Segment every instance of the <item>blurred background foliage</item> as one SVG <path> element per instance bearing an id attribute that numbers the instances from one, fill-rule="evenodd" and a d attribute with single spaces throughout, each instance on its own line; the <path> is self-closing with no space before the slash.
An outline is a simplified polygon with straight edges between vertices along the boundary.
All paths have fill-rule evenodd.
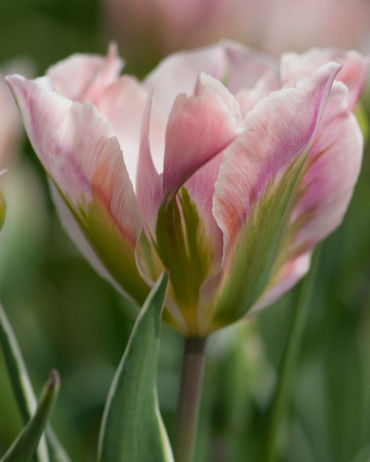
<path id="1" fill-rule="evenodd" d="M 95 460 L 100 419 L 110 383 L 128 339 L 137 311 L 96 274 L 82 258 L 61 228 L 50 199 L 45 175 L 25 137 L 17 130 L 3 157 L 9 170 L 0 180 L 8 207 L 5 225 L 0 234 L 0 297 L 20 343 L 35 389 L 39 391 L 51 368 L 58 368 L 62 378 L 61 393 L 52 421 L 73 460 L 87 462 Z M 298 365 L 294 374 L 287 413 L 281 423 L 279 437 L 279 461 L 284 462 L 366 462 L 370 460 L 370 154 L 366 143 L 362 171 L 351 205 L 342 225 L 323 245 L 310 299 L 309 313 L 304 327 Z M 241 39 L 274 55 L 280 50 L 268 48 L 261 38 L 271 8 L 289 8 L 289 1 L 263 1 L 265 9 L 252 16 L 250 6 L 257 7 L 256 1 L 232 2 L 234 13 L 219 8 L 218 15 L 207 10 L 186 23 L 178 37 L 165 31 L 174 16 L 164 14 L 166 2 L 136 1 L 149 17 L 139 23 L 144 14 L 136 14 L 130 1 L 107 0 L 104 4 L 91 0 L 0 0 L 0 65 L 4 69 L 18 65 L 29 75 L 41 75 L 49 65 L 77 51 L 104 53 L 110 38 L 118 39 L 123 55 L 128 57 L 128 71 L 141 76 L 150 69 L 168 52 L 178 48 L 205 44 L 222 36 Z M 263 461 L 271 400 L 285 343 L 300 289 L 300 285 L 272 307 L 252 319 L 212 335 L 209 344 L 196 461 Z M 346 45 L 366 50 L 370 20 L 369 1 L 327 0 L 326 10 L 335 12 L 346 4 L 352 13 L 343 19 L 342 36 L 307 35 L 305 43 L 293 38 L 280 46 Z M 158 382 L 161 410 L 170 435 L 177 398 L 183 339 L 167 327 L 163 327 Z M 10 445 L 22 426 L 3 361 L 0 354 L 0 455 Z M 12 109 L 3 103 L 0 109 L 0 132 Z M 111 18 L 118 17 L 117 8 L 128 14 L 121 30 Z M 363 102 L 365 117 L 370 108 L 370 100 L 365 94 Z M 345 30 L 350 29 L 353 20 L 355 33 L 348 33 L 348 42 L 343 42 Z M 241 16 L 241 5 L 248 5 L 249 17 Z M 301 14 L 285 19 L 296 22 L 306 15 Z M 315 3 L 297 1 L 310 9 Z M 220 25 L 220 17 L 227 18 L 227 24 Z M 285 34 L 290 22 L 283 22 Z M 280 29 L 274 29 L 278 40 Z M 238 28 L 232 21 L 237 16 Z M 263 25 L 255 19 L 263 17 Z"/>

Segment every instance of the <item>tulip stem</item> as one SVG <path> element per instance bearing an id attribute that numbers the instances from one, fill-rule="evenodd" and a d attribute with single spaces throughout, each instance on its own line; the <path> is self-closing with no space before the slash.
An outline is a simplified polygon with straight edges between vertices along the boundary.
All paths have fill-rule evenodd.
<path id="1" fill-rule="evenodd" d="M 176 462 L 192 462 L 193 458 L 199 410 L 200 396 L 203 375 L 206 338 L 189 337 L 185 339 L 180 395 L 178 404 L 174 446 L 175 458 Z"/>
<path id="2" fill-rule="evenodd" d="M 274 462 L 278 459 L 277 442 L 281 422 L 285 414 L 289 404 L 289 397 L 303 338 L 305 324 L 310 304 L 310 296 L 318 265 L 319 255 L 319 247 L 314 252 L 310 271 L 301 283 L 298 292 L 298 300 L 293 315 L 280 366 L 277 386 L 275 392 L 272 402 L 267 430 L 265 462 Z"/>

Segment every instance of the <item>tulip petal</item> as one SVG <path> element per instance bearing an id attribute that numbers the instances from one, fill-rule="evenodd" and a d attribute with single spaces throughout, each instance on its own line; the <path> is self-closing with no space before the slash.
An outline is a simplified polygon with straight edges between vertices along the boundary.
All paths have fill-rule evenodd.
<path id="1" fill-rule="evenodd" d="M 196 206 L 199 216 L 202 220 L 204 225 L 204 232 L 206 239 L 213 250 L 214 258 L 213 267 L 219 269 L 222 260 L 223 238 L 222 232 L 216 221 L 212 211 L 213 197 L 215 189 L 215 185 L 217 178 L 222 157 L 221 155 L 217 155 L 210 161 L 192 175 L 185 184 L 191 200 Z"/>
<path id="2" fill-rule="evenodd" d="M 236 98 L 240 106 L 241 112 L 243 116 L 249 111 L 262 99 L 267 96 L 272 92 L 277 90 L 280 88 L 279 83 L 274 72 L 268 71 L 257 81 L 254 87 L 250 88 L 243 88 L 236 93 Z"/>
<path id="3" fill-rule="evenodd" d="M 163 187 L 164 195 L 169 194 L 170 200 L 182 184 L 198 169 L 227 146 L 237 136 L 237 128 L 241 120 L 241 116 L 238 103 L 228 90 L 218 81 L 209 76 L 202 74 L 192 97 L 188 97 L 180 94 L 176 99 L 167 123 L 163 180 Z"/>
<path id="4" fill-rule="evenodd" d="M 369 64 L 369 57 L 365 57 L 356 51 L 343 51 L 336 49 L 321 49 L 315 48 L 301 55 L 293 53 L 282 54 L 280 67 L 281 69 L 281 79 L 283 85 L 292 85 L 304 76 L 313 76 L 318 67 L 330 61 L 335 61 L 343 64 L 343 67 L 337 76 L 337 80 L 341 81 L 348 87 L 349 93 L 349 109 L 353 111 L 355 108 L 365 83 L 367 71 Z"/>
<path id="5" fill-rule="evenodd" d="M 224 40 L 215 45 L 198 50 L 175 53 L 162 61 L 160 65 L 145 78 L 144 84 L 149 90 L 153 89 L 156 98 L 166 114 L 169 114 L 177 95 L 183 93 L 191 95 L 198 77 L 201 72 L 208 74 L 217 79 L 225 82 L 232 93 L 236 92 L 240 89 L 246 87 L 253 87 L 259 78 L 268 70 L 276 70 L 276 63 L 265 56 L 235 42 Z"/>
<path id="6" fill-rule="evenodd" d="M 187 328 L 186 335 L 190 336 L 199 335 L 198 315 L 197 310 L 200 288 L 210 273 L 214 259 L 214 250 L 205 235 L 205 227 L 196 205 L 191 199 L 185 186 L 183 186 L 175 197 L 168 202 L 163 202 L 159 210 L 156 229 L 156 240 L 155 244 L 157 252 L 165 268 L 169 270 L 171 283 L 169 294 L 181 311 Z"/>
<path id="7" fill-rule="evenodd" d="M 347 208 L 350 199 L 360 170 L 363 146 L 363 140 L 358 123 L 354 115 L 348 111 L 348 90 L 341 82 L 335 82 L 330 93 L 318 131 L 306 162 L 301 181 L 298 187 L 289 226 L 285 234 L 286 245 L 282 245 L 280 253 L 277 257 L 276 272 L 261 298 L 257 302 L 250 312 L 254 312 L 274 302 L 292 287 L 308 270 L 310 254 L 313 247 L 335 229 L 340 223 Z"/>
<path id="8" fill-rule="evenodd" d="M 75 54 L 64 60 L 49 68 L 46 74 L 50 79 L 53 89 L 58 93 L 72 100 L 81 102 L 90 101 L 95 103 L 102 91 L 116 80 L 122 69 L 123 63 L 117 54 L 117 48 L 115 44 L 110 45 L 108 55 L 106 58 L 97 55 Z"/>
<path id="9" fill-rule="evenodd" d="M 155 228 L 158 210 L 163 198 L 162 189 L 162 180 L 158 174 L 152 159 L 151 150 L 149 142 L 149 132 L 150 116 L 152 105 L 152 95 L 149 95 L 142 122 L 141 137 L 140 152 L 138 165 L 137 184 L 137 194 L 138 202 L 143 218 L 144 224 L 150 239 L 155 236 Z"/>
<path id="10" fill-rule="evenodd" d="M 111 127 L 107 120 L 98 116 L 96 108 L 90 103 L 80 103 L 72 102 L 45 88 L 45 78 L 31 82 L 19 76 L 12 76 L 7 78 L 19 106 L 29 138 L 45 169 L 73 214 L 85 236 L 103 264 L 121 287 L 135 300 L 142 302 L 148 291 L 136 268 L 135 259 L 135 247 L 141 232 L 141 218 L 135 195 L 123 160 L 123 156 L 116 138 L 110 137 Z"/>
<path id="11" fill-rule="evenodd" d="M 286 262 L 279 270 L 274 277 L 271 283 L 261 297 L 256 302 L 248 313 L 248 315 L 252 314 L 270 305 L 279 299 L 293 287 L 308 271 L 310 267 L 311 253 L 308 252 L 294 259 L 293 258 Z"/>
<path id="12" fill-rule="evenodd" d="M 127 167 L 131 180 L 135 187 L 140 137 L 140 128 L 145 105 L 149 91 L 134 78 L 129 76 L 118 77 L 123 64 L 117 54 L 117 47 L 112 43 L 107 58 L 91 55 L 74 55 L 68 59 L 50 68 L 47 73 L 50 79 L 52 87 L 56 92 L 72 100 L 82 102 L 91 101 L 98 109 L 100 114 L 107 117 L 112 126 L 112 134 L 118 137 L 121 148 L 124 153 Z M 153 117 L 151 141 L 155 163 L 163 170 L 165 126 L 165 119 L 155 104 L 154 108 L 156 117 Z"/>
<path id="13" fill-rule="evenodd" d="M 123 76 L 102 93 L 96 105 L 100 114 L 106 116 L 112 125 L 113 133 L 118 139 L 124 155 L 126 166 L 129 172 L 130 178 L 136 191 L 136 185 L 140 140 L 140 134 L 144 113 L 145 106 L 148 98 L 148 92 L 135 78 L 128 76 Z M 150 118 L 151 129 L 150 138 L 150 144 L 152 149 L 155 165 L 161 172 L 163 169 L 164 148 L 165 134 L 165 119 L 157 104 L 153 101 L 152 115 Z"/>
<path id="14" fill-rule="evenodd" d="M 312 142 L 334 78 L 341 66 L 332 63 L 320 68 L 315 80 L 304 79 L 293 89 L 286 89 L 273 93 L 255 106 L 253 110 L 248 112 L 243 122 L 245 131 L 225 150 L 224 156 L 216 186 L 214 209 L 216 219 L 224 232 L 226 248 L 230 242 L 234 242 L 236 235 L 247 220 L 253 204 L 257 202 L 264 189 L 281 168 L 285 166 L 303 152 L 307 152 Z"/>
<path id="15" fill-rule="evenodd" d="M 107 281 L 120 293 L 125 296 L 128 295 L 118 284 L 113 278 L 104 266 L 83 232 L 76 219 L 68 206 L 52 182 L 49 181 L 50 192 L 59 218 L 63 228 L 69 236 L 84 257 L 98 274 Z"/>
<path id="16" fill-rule="evenodd" d="M 287 226 L 292 195 L 315 135 L 332 83 L 341 66 L 334 63 L 329 63 L 318 70 L 315 79 L 304 79 L 297 84 L 297 88 L 284 89 L 265 98 L 248 113 L 245 119 L 246 131 L 236 139 L 225 152 L 216 186 L 214 209 L 215 217 L 224 233 L 225 251 L 224 277 L 221 292 L 214 315 L 214 321 L 217 326 L 228 324 L 243 316 L 255 302 L 270 279 L 273 263 L 281 243 L 281 238 Z"/>
<path id="17" fill-rule="evenodd" d="M 247 47 L 238 43 L 226 40 L 220 42 L 220 45 L 224 46 L 228 65 L 227 79 L 224 79 L 227 87 L 234 95 L 241 89 L 246 88 L 253 88 L 259 79 L 263 76 L 268 74 L 275 82 L 278 82 L 278 66 L 276 62 L 268 57 L 268 56 L 250 49 Z"/>
<path id="18" fill-rule="evenodd" d="M 220 271 L 222 263 L 223 235 L 212 213 L 212 202 L 215 184 L 222 155 L 218 155 L 193 174 L 170 203 L 164 202 L 159 210 L 155 245 L 165 267 L 170 270 L 171 278 L 171 287 L 170 294 L 174 301 L 172 306 L 167 305 L 170 310 L 173 320 L 166 319 L 167 309 L 164 313 L 164 319 L 187 336 L 192 335 L 202 335 L 203 317 L 207 316 L 209 301 L 215 293 L 216 286 L 212 275 Z M 184 318 L 181 323 L 176 313 L 176 306 L 180 308 Z M 209 278 L 213 280 L 208 283 Z"/>
<path id="19" fill-rule="evenodd" d="M 335 82 L 331 91 L 317 135 L 306 164 L 303 177 L 299 186 L 297 200 L 293 210 L 289 233 L 291 244 L 287 254 L 293 258 L 307 251 L 333 231 L 340 223 L 346 210 L 360 171 L 363 147 L 363 138 L 356 117 L 348 111 L 347 100 L 347 88 L 339 82 Z"/>
<path id="20" fill-rule="evenodd" d="M 334 81 L 316 137 L 305 166 L 302 179 L 298 188 L 296 202 L 293 208 L 291 222 L 286 234 L 287 248 L 283 246 L 277 259 L 281 265 L 262 297 L 254 306 L 251 311 L 256 311 L 272 303 L 290 289 L 308 270 L 310 250 L 320 241 L 333 231 L 340 223 L 347 208 L 360 170 L 363 146 L 363 138 L 355 116 L 349 112 L 348 103 L 348 89 L 341 83 Z"/>

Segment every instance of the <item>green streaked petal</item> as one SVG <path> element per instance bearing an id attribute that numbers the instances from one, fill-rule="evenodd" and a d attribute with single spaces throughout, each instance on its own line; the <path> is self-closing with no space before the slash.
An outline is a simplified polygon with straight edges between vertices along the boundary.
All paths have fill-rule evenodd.
<path id="1" fill-rule="evenodd" d="M 142 219 L 131 180 L 123 158 L 123 154 L 117 137 L 112 136 L 112 125 L 106 117 L 102 117 L 94 105 L 70 100 L 36 80 L 30 81 L 18 75 L 8 76 L 7 82 L 10 86 L 19 106 L 25 127 L 32 145 L 48 175 L 74 216 L 73 225 L 69 216 L 65 221 L 65 228 L 80 249 L 91 256 L 90 262 L 94 260 L 94 267 L 101 266 L 112 284 L 121 286 L 124 291 L 139 303 L 144 301 L 149 291 L 136 269 L 135 260 L 135 249 L 142 230 Z M 111 55 L 108 60 L 115 68 L 115 58 Z M 76 237 L 68 225 L 78 232 Z M 62 221 L 67 217 L 61 216 Z"/>
<path id="2" fill-rule="evenodd" d="M 142 304 L 150 290 L 141 277 L 136 266 L 135 255 L 135 244 L 130 239 L 126 239 L 125 233 L 109 212 L 109 210 L 96 196 L 91 203 L 82 197 L 76 206 L 65 193 L 60 190 L 55 182 L 52 182 L 61 198 L 59 202 L 64 202 L 76 222 L 84 237 L 105 269 L 118 285 L 134 300 Z M 59 205 L 58 210 L 60 215 L 65 215 L 67 212 Z M 68 219 L 66 218 L 64 226 L 68 227 Z"/>
<path id="3" fill-rule="evenodd" d="M 59 375 L 56 371 L 52 371 L 49 379 L 46 383 L 40 399 L 40 401 L 35 413 L 32 417 L 9 449 L 3 457 L 0 462 L 28 462 L 34 454 L 40 441 L 57 395 L 59 390 Z"/>
<path id="4" fill-rule="evenodd" d="M 138 302 L 143 303 L 150 290 L 142 279 L 139 273 L 136 265 L 134 247 L 126 240 L 119 227 L 112 219 L 105 210 L 94 202 L 80 207 L 80 215 L 76 216 L 85 235 L 89 241 L 107 270 L 122 288 Z"/>
<path id="5" fill-rule="evenodd" d="M 167 203 L 162 204 L 158 214 L 156 234 L 156 242 L 157 251 L 164 265 L 170 272 L 172 295 L 182 312 L 189 330 L 188 334 L 196 335 L 198 331 L 197 320 L 197 310 L 200 288 L 210 271 L 213 258 L 213 252 L 208 243 L 204 233 L 204 224 L 199 216 L 196 204 L 192 201 L 186 188 L 182 187 L 176 197 Z"/>
<path id="6" fill-rule="evenodd" d="M 307 154 L 300 154 L 278 181 L 273 179 L 267 187 L 258 201 L 253 207 L 249 218 L 240 233 L 235 244 L 232 255 L 225 269 L 226 275 L 219 300 L 218 300 L 213 318 L 214 328 L 219 328 L 234 322 L 247 313 L 269 282 L 279 264 L 276 260 L 276 256 L 282 254 L 281 249 L 286 243 L 284 234 L 288 224 L 292 202 L 292 197 L 306 159 Z"/>
<path id="7" fill-rule="evenodd" d="M 106 405 L 101 429 L 98 454 L 98 462 L 174 462 L 168 439 L 159 412 L 156 385 L 157 366 L 160 336 L 160 319 L 168 282 L 168 274 L 164 272 L 151 291 L 139 315 L 134 327 L 129 341 L 111 386 Z"/>
<path id="8" fill-rule="evenodd" d="M 357 118 L 359 124 L 365 141 L 369 140 L 369 120 L 366 112 L 362 103 L 360 102 L 359 102 L 356 108 L 355 114 Z"/>

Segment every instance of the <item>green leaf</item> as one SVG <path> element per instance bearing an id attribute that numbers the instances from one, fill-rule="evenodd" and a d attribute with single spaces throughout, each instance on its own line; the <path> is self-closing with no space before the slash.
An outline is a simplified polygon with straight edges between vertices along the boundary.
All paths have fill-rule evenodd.
<path id="1" fill-rule="evenodd" d="M 32 457 L 36 451 L 51 411 L 59 389 L 59 375 L 57 371 L 52 371 L 49 378 L 44 387 L 39 404 L 33 417 L 27 424 L 9 449 L 3 457 L 0 462 L 28 462 Z"/>
<path id="2" fill-rule="evenodd" d="M 36 399 L 20 349 L 12 329 L 4 311 L 0 304 L 0 343 L 2 347 L 6 364 L 17 403 L 23 420 L 25 424 L 30 420 L 36 409 L 37 405 Z M 49 462 L 48 452 L 45 439 L 42 437 L 35 459 L 36 462 Z"/>
<path id="3" fill-rule="evenodd" d="M 351 461 L 352 462 L 369 462 L 370 460 L 370 443 L 363 448 L 361 450 Z"/>
<path id="4" fill-rule="evenodd" d="M 59 440 L 59 439 L 50 425 L 48 425 L 46 429 L 46 438 L 48 445 L 50 462 L 71 462 L 70 458 L 62 445 Z"/>
<path id="5" fill-rule="evenodd" d="M 127 346 L 111 386 L 104 413 L 100 436 L 98 455 L 98 462 L 173 462 L 173 456 L 165 429 L 159 412 L 156 385 L 157 366 L 160 336 L 160 319 L 168 282 L 168 274 L 164 272 L 151 291 L 136 321 Z"/>
<path id="6" fill-rule="evenodd" d="M 34 414 L 37 406 L 37 402 L 20 349 L 5 312 L 0 304 L 0 341 L 4 354 L 5 360 L 15 396 L 22 418 L 25 424 L 29 421 Z M 44 437 L 42 437 L 35 458 L 35 462 L 70 462 L 70 460 L 50 426 L 46 431 L 48 447 Z"/>

